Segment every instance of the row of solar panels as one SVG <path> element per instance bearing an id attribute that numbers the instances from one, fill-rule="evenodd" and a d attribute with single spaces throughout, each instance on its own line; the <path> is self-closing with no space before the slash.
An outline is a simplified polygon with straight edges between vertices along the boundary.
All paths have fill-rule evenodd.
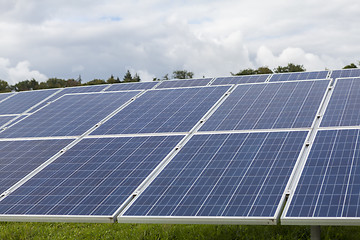
<path id="1" fill-rule="evenodd" d="M 25 114 L 4 116 L 0 118 L 15 118 L 0 134 L 0 190 L 3 194 L 0 203 L 0 220 L 33 221 L 114 221 L 118 215 L 118 222 L 246 223 L 263 224 L 276 223 L 286 198 L 290 197 L 285 208 L 283 222 L 290 224 L 308 224 L 308 218 L 318 225 L 320 218 L 324 223 L 343 224 L 333 219 L 346 218 L 349 224 L 358 223 L 358 184 L 357 161 L 359 157 L 358 142 L 360 119 L 358 108 L 360 101 L 358 90 L 360 78 L 339 79 L 332 89 L 331 80 L 316 80 L 285 82 L 275 82 L 230 86 L 214 86 L 152 90 L 67 94 L 34 112 L 25 110 Z"/>
<path id="2" fill-rule="evenodd" d="M 233 84 L 256 83 L 270 81 L 268 82 L 298 80 L 323 79 L 334 78 L 332 79 L 347 77 L 360 77 L 360 69 L 351 69 L 349 70 L 321 71 L 315 72 L 307 72 L 293 73 L 254 75 L 227 77 L 217 78 L 213 79 L 209 78 L 184 80 L 174 80 L 158 82 L 147 82 L 104 85 L 99 85 L 84 87 L 75 87 L 60 89 L 53 89 L 41 91 L 32 91 L 16 93 L 10 93 L 0 94 L 0 107 L 0 115 L 30 113 L 35 111 L 46 104 L 66 94 L 76 93 L 118 91 L 158 89 L 201 86 Z"/>

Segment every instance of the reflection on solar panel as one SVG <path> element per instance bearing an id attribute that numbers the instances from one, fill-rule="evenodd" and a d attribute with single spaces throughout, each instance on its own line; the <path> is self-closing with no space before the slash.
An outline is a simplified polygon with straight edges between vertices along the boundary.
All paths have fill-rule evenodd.
<path id="1" fill-rule="evenodd" d="M 360 191 L 360 140 L 359 138 L 360 130 L 339 130 L 319 131 L 311 150 L 297 187 L 286 214 L 288 218 L 300 219 L 309 217 L 319 222 L 317 223 L 333 220 L 339 224 L 340 219 L 335 219 L 345 217 L 349 218 L 354 217 L 360 218 Z"/>
<path id="2" fill-rule="evenodd" d="M 281 81 L 301 80 L 316 79 L 326 79 L 329 72 L 327 71 L 319 71 L 315 72 L 304 72 L 286 73 L 275 74 L 270 78 L 270 82 Z"/>
<path id="3" fill-rule="evenodd" d="M 74 136 L 83 134 L 101 120 L 114 111 L 137 94 L 137 90 L 130 92 L 98 93 L 88 94 L 66 95 L 11 127 L 0 133 L 0 137 L 13 138 L 36 137 L 63 136 Z"/>
<path id="4" fill-rule="evenodd" d="M 108 216 L 113 214 L 145 178 L 176 145 L 184 136 L 153 136 L 149 137 L 85 139 L 70 149 L 10 195 L 0 202 L 0 214 L 55 215 L 95 215 Z M 4 216 L 0 215 L 0 219 Z"/>
<path id="5" fill-rule="evenodd" d="M 1 127 L 11 120 L 15 118 L 15 116 L 0 116 L 0 127 Z"/>
<path id="6" fill-rule="evenodd" d="M 132 90 L 137 90 L 150 89 L 154 87 L 154 86 L 158 84 L 158 82 L 139 82 L 135 83 L 122 83 L 109 85 L 111 86 L 104 91 L 115 91 Z"/>
<path id="7" fill-rule="evenodd" d="M 5 191 L 35 169 L 47 160 L 58 152 L 73 140 L 67 139 L 62 139 L 60 140 L 47 140 L 25 141 L 0 141 L 0 194 Z"/>
<path id="8" fill-rule="evenodd" d="M 6 99 L 7 98 L 13 95 L 15 93 L 1 93 L 0 96 L 0 103 Z"/>
<path id="9" fill-rule="evenodd" d="M 221 97 L 230 87 L 220 86 L 218 87 L 186 88 L 180 89 L 152 90 L 147 92 L 133 102 L 109 120 L 102 125 L 92 133 L 96 135 L 111 134 L 149 133 L 170 132 L 189 132 L 195 125 L 205 114 Z"/>
<path id="10" fill-rule="evenodd" d="M 159 86 L 155 87 L 158 89 L 165 88 L 172 88 L 187 87 L 202 86 L 206 86 L 211 80 L 211 78 L 204 78 L 202 79 L 191 79 L 173 80 L 166 80 L 161 82 Z"/>
<path id="11" fill-rule="evenodd" d="M 360 78 L 350 78 L 348 79 L 338 79 L 333 93 L 330 101 L 321 124 L 322 127 L 335 126 L 351 126 L 360 125 L 360 90 Z"/>
<path id="12" fill-rule="evenodd" d="M 274 218 L 275 214 L 279 207 L 279 203 L 301 148 L 308 132 L 269 132 L 264 133 L 221 134 L 209 135 L 195 135 L 165 168 L 138 198 L 125 213 L 125 216 L 220 216 L 246 218 L 257 217 Z"/>
<path id="13" fill-rule="evenodd" d="M 49 89 L 51 90 L 46 90 L 28 91 L 20 92 L 0 103 L 0 114 L 19 114 L 25 112 L 36 105 L 44 100 L 48 97 L 55 93 L 59 89 Z"/>
<path id="14" fill-rule="evenodd" d="M 215 85 L 234 84 L 255 83 L 261 82 L 265 82 L 269 76 L 269 74 L 263 74 L 259 75 L 254 75 L 242 76 L 224 77 L 216 78 L 214 82 L 210 85 Z"/>
<path id="15" fill-rule="evenodd" d="M 331 78 L 335 79 L 337 78 L 354 77 L 360 77 L 360 69 L 344 69 L 342 70 L 336 70 L 332 71 Z"/>
<path id="16" fill-rule="evenodd" d="M 232 130 L 255 129 L 293 128 L 304 127 L 310 127 L 313 122 L 326 89 L 329 83 L 329 80 L 315 81 L 283 82 L 279 83 L 246 85 L 239 85 L 234 91 L 211 117 L 207 121 L 200 130 L 205 131 Z"/>

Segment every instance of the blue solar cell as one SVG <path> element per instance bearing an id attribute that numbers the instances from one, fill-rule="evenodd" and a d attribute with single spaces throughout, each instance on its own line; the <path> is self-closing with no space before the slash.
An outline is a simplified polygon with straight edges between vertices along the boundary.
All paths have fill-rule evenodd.
<path id="1" fill-rule="evenodd" d="M 15 116 L 0 116 L 0 127 L 1 127 L 7 123 L 11 120 L 15 118 Z"/>
<path id="2" fill-rule="evenodd" d="M 330 71 L 317 71 L 313 72 L 303 72 L 285 73 L 275 74 L 270 78 L 270 82 L 281 81 L 301 80 L 316 79 L 326 79 L 329 72 Z"/>
<path id="3" fill-rule="evenodd" d="M 205 123 L 200 130 L 205 131 L 233 130 L 256 129 L 292 128 L 305 127 L 310 127 L 314 120 L 319 107 L 328 86 L 329 80 L 321 80 L 316 81 L 283 82 L 267 84 L 259 84 L 239 85 L 222 104 L 217 110 Z"/>
<path id="4" fill-rule="evenodd" d="M 28 110 L 43 101 L 47 98 L 49 97 L 57 91 L 59 90 L 55 89 L 49 89 L 51 90 L 46 90 L 26 91 L 17 93 L 13 96 L 0 103 L 0 114 L 19 114 L 27 111 L 31 112 L 33 110 Z"/>
<path id="5" fill-rule="evenodd" d="M 239 84 L 252 83 L 265 82 L 269 76 L 269 74 L 261 74 L 257 75 L 239 76 L 228 77 L 224 77 L 216 78 L 214 82 L 210 85 L 215 85 L 234 84 Z"/>
<path id="6" fill-rule="evenodd" d="M 332 95 L 321 124 L 322 127 L 335 126 L 356 126 L 360 125 L 360 90 L 360 78 L 351 78 L 347 79 L 338 79 L 335 86 L 334 91 Z"/>
<path id="7" fill-rule="evenodd" d="M 359 206 L 360 192 L 360 130 L 331 130 L 327 131 L 319 131 L 314 142 L 293 197 L 289 205 L 286 217 L 293 217 L 297 218 L 308 217 L 314 218 L 321 217 L 333 218 L 342 217 L 360 217 L 360 210 Z"/>
<path id="8" fill-rule="evenodd" d="M 37 106 L 36 108 L 32 109 L 32 113 L 33 112 L 44 106 L 48 103 L 57 99 L 66 94 L 79 93 L 102 92 L 100 91 L 104 90 L 106 87 L 110 86 L 108 85 L 102 84 L 104 85 L 96 85 L 86 86 L 76 87 L 62 88 L 58 88 L 55 90 L 59 91 L 52 97 L 48 99 L 47 100 L 47 101 Z"/>
<path id="9" fill-rule="evenodd" d="M 0 103 L 9 97 L 15 94 L 13 93 L 1 93 L 0 96 Z"/>
<path id="10" fill-rule="evenodd" d="M 150 89 L 154 87 L 154 86 L 158 84 L 158 82 L 138 82 L 136 83 L 125 83 L 113 84 L 107 89 L 104 91 L 115 91 L 132 90 L 139 90 Z"/>
<path id="11" fill-rule="evenodd" d="M 5 138 L 41 137 L 58 136 L 76 136 L 84 133 L 104 118 L 140 92 L 134 91 L 130 92 L 122 92 L 102 93 L 84 94 L 66 95 L 26 118 L 10 128 L 0 133 L 0 137 Z"/>
<path id="12" fill-rule="evenodd" d="M 238 217 L 274 217 L 285 188 L 306 136 L 307 132 L 265 132 L 263 133 L 244 133 L 204 135 L 195 135 L 190 140 L 155 179 L 134 202 L 123 216 L 215 216 Z"/>
<path id="13" fill-rule="evenodd" d="M 360 77 L 360 69 L 344 69 L 342 70 L 336 70 L 332 71 L 331 78 L 335 79 L 337 78 L 354 77 Z"/>
<path id="14" fill-rule="evenodd" d="M 67 139 L 63 139 L 61 140 L 45 140 L 23 141 L 0 141 L 0 194 L 7 190 L 9 188 L 54 155 L 71 142 L 73 140 Z"/>
<path id="15" fill-rule="evenodd" d="M 170 132 L 186 132 L 192 129 L 195 125 L 205 114 L 220 98 L 230 87 L 220 86 L 218 87 L 186 88 L 180 89 L 152 90 L 148 91 L 94 131 L 92 134 L 96 135 L 111 134 L 149 133 Z"/>
<path id="16" fill-rule="evenodd" d="M 189 79 L 175 80 L 171 80 L 167 81 L 167 80 L 161 82 L 159 86 L 156 87 L 157 89 L 168 88 L 190 87 L 199 86 L 206 86 L 211 80 L 211 78 L 204 78 L 200 79 Z"/>
<path id="17" fill-rule="evenodd" d="M 84 139 L 61 156 L 7 197 L 0 204 L 0 214 L 53 215 L 90 215 L 107 216 L 112 215 L 161 161 L 176 145 L 184 136 L 153 136 L 151 137 L 140 137 Z"/>

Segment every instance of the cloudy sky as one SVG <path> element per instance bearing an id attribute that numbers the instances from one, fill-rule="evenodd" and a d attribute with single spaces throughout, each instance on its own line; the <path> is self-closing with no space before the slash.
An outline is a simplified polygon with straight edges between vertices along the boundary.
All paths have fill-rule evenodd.
<path id="1" fill-rule="evenodd" d="M 0 78 L 12 84 L 22 80 L 34 78 L 39 81 L 44 81 L 51 77 L 66 78 L 77 78 L 80 74 L 84 82 L 97 78 L 106 79 L 111 75 L 123 77 L 128 68 L 132 73 L 137 72 L 144 82 L 156 77 L 160 78 L 166 74 L 178 69 L 184 69 L 195 72 L 195 77 L 227 76 L 231 73 L 247 68 L 255 68 L 266 65 L 271 68 L 291 62 L 304 65 L 307 70 L 339 69 L 350 63 L 360 61 L 360 0 L 287 0 L 191 0 L 168 1 L 162 0 L 75 0 L 60 0 L 56 1 L 40 0 L 0 0 Z"/>

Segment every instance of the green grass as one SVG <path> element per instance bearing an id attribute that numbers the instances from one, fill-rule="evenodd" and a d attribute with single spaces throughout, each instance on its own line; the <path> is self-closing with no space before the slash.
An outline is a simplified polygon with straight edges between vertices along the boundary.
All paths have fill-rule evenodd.
<path id="1" fill-rule="evenodd" d="M 152 224 L 95 224 L 55 223 L 0 223 L 0 239 L 97 239 L 174 239 L 178 240 L 185 239 L 255 239 L 310 239 L 310 227 L 306 226 L 260 226 L 216 225 L 174 225 Z M 322 239 L 360 239 L 360 227 L 327 227 L 322 227 Z"/>

